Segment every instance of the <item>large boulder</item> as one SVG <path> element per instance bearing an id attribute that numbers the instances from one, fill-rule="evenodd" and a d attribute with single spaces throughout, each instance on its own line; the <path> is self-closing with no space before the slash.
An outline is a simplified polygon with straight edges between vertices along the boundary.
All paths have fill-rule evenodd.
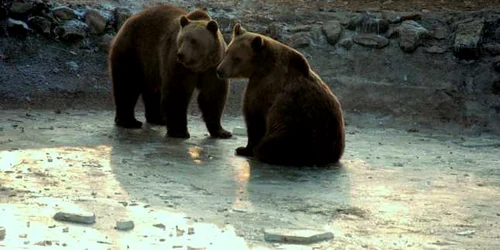
<path id="1" fill-rule="evenodd" d="M 116 30 L 118 31 L 128 18 L 132 16 L 133 13 L 132 12 L 130 9 L 121 7 L 118 7 L 114 9 L 115 27 Z"/>
<path id="2" fill-rule="evenodd" d="M 88 25 L 90 33 L 95 34 L 100 34 L 104 33 L 105 29 L 106 29 L 107 21 L 105 17 L 98 11 L 94 9 L 90 9 L 85 13 L 84 17 L 85 23 Z"/>
<path id="3" fill-rule="evenodd" d="M 484 19 L 477 19 L 458 24 L 455 37 L 453 49 L 455 56 L 461 59 L 477 59 L 479 56 L 479 47 L 482 33 L 484 25 Z"/>
<path id="4" fill-rule="evenodd" d="M 30 18 L 28 22 L 29 26 L 34 30 L 44 35 L 49 36 L 51 33 L 51 28 L 52 24 L 50 20 L 44 17 L 39 16 L 35 16 L 35 17 Z"/>
<path id="5" fill-rule="evenodd" d="M 11 19 L 13 18 L 8 18 L 6 22 L 6 28 L 9 35 L 14 36 L 23 37 L 27 35 L 30 30 L 31 32 L 31 30 L 25 22 L 19 20 Z"/>
<path id="6" fill-rule="evenodd" d="M 372 48 L 381 49 L 385 47 L 389 44 L 389 40 L 386 37 L 374 34 L 359 34 L 357 35 L 356 35 L 352 38 L 354 42 L 354 43 L 367 47 Z"/>
<path id="7" fill-rule="evenodd" d="M 76 18 L 77 16 L 73 9 L 70 8 L 65 6 L 61 6 L 63 7 L 58 7 L 52 10 L 54 16 L 60 20 L 71 20 Z"/>
<path id="8" fill-rule="evenodd" d="M 347 29 L 352 30 L 364 33 L 373 33 L 380 34 L 384 33 L 388 30 L 390 25 L 388 20 L 380 18 L 367 14 L 363 14 L 351 20 L 348 24 Z"/>
<path id="9" fill-rule="evenodd" d="M 80 21 L 76 20 L 70 20 L 59 26 L 55 28 L 55 34 L 62 40 L 70 42 L 79 40 L 85 37 L 86 37 L 87 33 L 88 26 L 84 23 Z"/>
<path id="10" fill-rule="evenodd" d="M 10 14 L 12 17 L 24 19 L 31 11 L 33 8 L 33 4 L 30 2 L 26 2 L 16 1 L 14 2 L 13 2 L 10 8 Z"/>
<path id="11" fill-rule="evenodd" d="M 398 40 L 400 48 L 405 52 L 410 53 L 414 51 L 417 47 L 423 43 L 425 38 L 429 36 L 428 30 L 423 27 L 418 23 L 412 20 L 407 21 L 403 21 L 400 26 L 395 29 L 395 32 L 398 36 Z"/>
<path id="12" fill-rule="evenodd" d="M 341 23 L 338 21 L 329 21 L 324 24 L 322 28 L 323 33 L 326 37 L 329 44 L 334 45 L 338 42 L 341 36 L 343 29 Z"/>
<path id="13" fill-rule="evenodd" d="M 492 56 L 496 56 L 500 55 L 500 43 L 499 43 L 493 42 L 495 43 L 491 43 L 483 44 L 482 49 L 484 52 Z"/>
<path id="14" fill-rule="evenodd" d="M 310 44 L 310 38 L 307 32 L 300 32 L 291 36 L 288 43 L 291 47 L 298 49 L 299 48 L 304 48 L 309 46 Z"/>

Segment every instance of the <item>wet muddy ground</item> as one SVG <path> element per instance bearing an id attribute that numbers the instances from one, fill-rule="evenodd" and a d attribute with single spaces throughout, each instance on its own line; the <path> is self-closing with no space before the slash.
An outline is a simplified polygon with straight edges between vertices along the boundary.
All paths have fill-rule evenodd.
<path id="1" fill-rule="evenodd" d="M 465 134 L 447 130 L 389 129 L 381 123 L 364 125 L 360 122 L 347 127 L 347 148 L 340 165 L 323 168 L 294 168 L 262 164 L 250 159 L 234 156 L 234 148 L 246 144 L 246 136 L 240 133 L 227 140 L 210 139 L 200 117 L 190 116 L 191 139 L 183 140 L 165 138 L 165 128 L 145 126 L 142 130 L 126 130 L 115 128 L 112 122 L 113 111 L 1 110 L 0 115 L 0 227 L 6 227 L 6 237 L 0 244 L 7 249 L 29 249 L 46 246 L 70 249 L 239 249 L 498 249 L 500 245 L 500 137 L 486 134 Z M 301 229 L 305 228 L 332 231 L 335 239 L 311 245 L 295 246 L 264 242 L 263 228 Z M 52 217 L 57 211 L 80 210 L 96 213 L 96 224 L 87 226 L 55 221 Z M 114 229 L 115 221 L 123 219 L 133 220 L 136 228 L 126 232 Z M 244 126 L 242 117 L 231 116 L 224 119 L 224 126 L 230 130 Z"/>

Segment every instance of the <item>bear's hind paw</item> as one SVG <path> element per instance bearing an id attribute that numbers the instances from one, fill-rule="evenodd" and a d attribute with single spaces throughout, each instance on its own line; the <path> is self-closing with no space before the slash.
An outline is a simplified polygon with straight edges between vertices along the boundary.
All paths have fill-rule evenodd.
<path id="1" fill-rule="evenodd" d="M 211 133 L 211 137 L 223 139 L 227 139 L 232 137 L 232 133 L 223 129 L 219 129 L 216 133 Z"/>
<path id="2" fill-rule="evenodd" d="M 140 129 L 142 126 L 142 122 L 139 121 L 134 119 L 135 120 L 126 121 L 116 120 L 115 122 L 116 126 L 124 128 L 133 129 Z"/>
<path id="3" fill-rule="evenodd" d="M 187 132 L 179 132 L 175 131 L 175 132 L 168 131 L 167 134 L 168 137 L 175 138 L 179 138 L 186 139 L 190 138 L 190 134 Z"/>
<path id="4" fill-rule="evenodd" d="M 252 150 L 247 147 L 240 147 L 235 150 L 236 154 L 236 155 L 243 156 L 252 157 L 253 155 L 253 150 Z"/>

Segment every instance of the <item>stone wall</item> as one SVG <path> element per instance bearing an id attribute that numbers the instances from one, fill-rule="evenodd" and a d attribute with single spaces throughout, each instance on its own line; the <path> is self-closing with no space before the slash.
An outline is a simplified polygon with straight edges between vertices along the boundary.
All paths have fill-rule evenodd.
<path id="1" fill-rule="evenodd" d="M 273 9 L 263 12 L 209 5 L 206 10 L 218 21 L 227 41 L 229 41 L 232 26 L 240 21 L 248 30 L 265 34 L 292 46 L 306 55 L 313 67 L 339 97 L 347 113 L 374 113 L 383 116 L 405 116 L 413 119 L 417 122 L 430 120 L 457 122 L 465 126 L 478 126 L 496 130 L 500 117 L 500 11 L 490 10 L 471 12 L 407 12 L 381 11 L 357 13 L 331 10 Z M 1 21 L 0 36 L 16 37 L 22 39 L 29 36 L 40 36 L 50 40 L 61 42 L 65 46 L 86 42 L 105 53 L 113 36 L 126 19 L 139 9 L 108 5 L 92 6 L 64 6 L 51 1 L 26 1 L 4 1 L 0 7 L 0 17 Z M 241 96 L 242 88 L 235 88 L 235 96 Z M 193 9 L 192 5 L 184 8 Z"/>

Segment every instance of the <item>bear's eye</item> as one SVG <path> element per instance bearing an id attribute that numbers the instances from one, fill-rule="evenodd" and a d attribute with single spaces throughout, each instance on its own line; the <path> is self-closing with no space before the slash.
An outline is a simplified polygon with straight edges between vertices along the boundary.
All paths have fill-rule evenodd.
<path id="1" fill-rule="evenodd" d="M 241 58 L 237 57 L 236 56 L 233 60 L 233 63 L 236 64 L 237 64 L 241 62 Z"/>
<path id="2" fill-rule="evenodd" d="M 191 39 L 190 41 L 191 45 L 196 45 L 197 43 L 198 42 L 194 39 Z"/>

